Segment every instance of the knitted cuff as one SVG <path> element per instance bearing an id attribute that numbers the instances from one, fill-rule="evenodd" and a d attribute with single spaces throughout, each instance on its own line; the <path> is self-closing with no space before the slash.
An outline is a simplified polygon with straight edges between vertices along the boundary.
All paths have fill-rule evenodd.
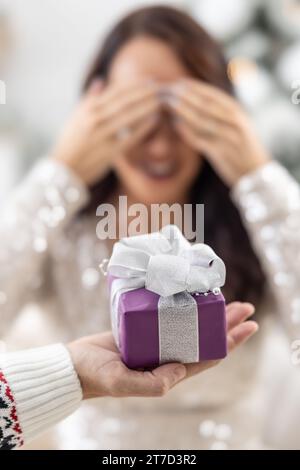
<path id="1" fill-rule="evenodd" d="M 2 386 L 0 397 L 6 396 L 3 411 L 0 404 L 0 449 L 5 445 L 9 448 L 22 445 L 67 416 L 77 408 L 82 398 L 82 393 L 79 381 L 67 349 L 61 344 L 24 351 L 0 355 L 0 368 L 2 373 L 0 377 L 0 387 Z M 1 444 L 1 428 L 3 435 Z"/>

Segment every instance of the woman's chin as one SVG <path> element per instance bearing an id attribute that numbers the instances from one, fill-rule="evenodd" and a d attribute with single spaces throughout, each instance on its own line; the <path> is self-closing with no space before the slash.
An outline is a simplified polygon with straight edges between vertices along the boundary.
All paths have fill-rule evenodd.
<path id="1" fill-rule="evenodd" d="M 179 193 L 179 189 L 182 184 L 178 175 L 166 176 L 159 176 L 151 177 L 147 175 L 144 175 L 135 181 L 139 181 L 139 184 L 135 186 L 135 193 L 139 195 L 138 201 L 147 204 L 155 204 L 166 203 L 171 204 L 177 201 Z"/>
<path id="2" fill-rule="evenodd" d="M 145 206 L 153 205 L 157 205 L 166 204 L 171 205 L 177 202 L 181 202 L 179 198 L 178 197 L 178 192 L 177 190 L 171 191 L 157 191 L 153 192 L 147 193 L 143 191 L 138 194 L 136 192 L 135 199 L 135 200 L 140 201 L 138 202 L 147 205 Z"/>

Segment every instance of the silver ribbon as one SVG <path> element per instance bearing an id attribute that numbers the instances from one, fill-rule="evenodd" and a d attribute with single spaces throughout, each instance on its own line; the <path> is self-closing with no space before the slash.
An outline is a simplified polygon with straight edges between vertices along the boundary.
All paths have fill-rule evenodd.
<path id="1" fill-rule="evenodd" d="M 191 245 L 176 226 L 170 225 L 163 228 L 160 232 L 144 235 L 125 238 L 115 244 L 108 266 L 109 274 L 118 278 L 113 281 L 111 290 L 112 326 L 115 339 L 119 345 L 118 332 L 118 306 L 120 295 L 125 292 L 139 288 L 145 288 L 160 295 L 158 306 L 160 352 L 159 353 L 160 363 L 178 361 L 187 363 L 199 361 L 198 314 L 196 301 L 190 294 L 195 292 L 204 293 L 222 287 L 225 282 L 226 270 L 223 262 L 210 247 L 202 243 Z"/>

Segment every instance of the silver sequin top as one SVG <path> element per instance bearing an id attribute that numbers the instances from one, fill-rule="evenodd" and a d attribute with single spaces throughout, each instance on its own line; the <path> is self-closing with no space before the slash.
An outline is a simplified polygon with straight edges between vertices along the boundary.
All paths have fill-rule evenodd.
<path id="1" fill-rule="evenodd" d="M 96 238 L 96 216 L 78 217 L 78 211 L 88 202 L 88 192 L 79 180 L 63 165 L 45 159 L 39 162 L 9 200 L 1 217 L 0 242 L 0 338 L 24 305 L 32 301 L 39 305 L 43 313 L 56 327 L 57 335 L 53 340 L 66 341 L 87 334 L 110 329 L 107 287 L 98 267 L 101 260 L 110 256 L 106 244 Z M 263 398 L 260 391 L 262 383 L 259 372 L 262 361 L 261 347 L 268 327 L 261 325 L 260 332 L 246 344 L 233 353 L 217 367 L 183 383 L 162 399 L 102 399 L 84 404 L 81 409 L 53 432 L 44 447 L 113 449 L 164 448 L 174 449 L 213 448 L 245 448 L 262 446 L 261 435 Z M 283 167 L 273 161 L 253 173 L 242 178 L 232 192 L 232 198 L 240 210 L 254 247 L 267 275 L 270 293 L 263 308 L 275 318 L 278 312 L 291 340 L 300 336 L 300 187 Z"/>

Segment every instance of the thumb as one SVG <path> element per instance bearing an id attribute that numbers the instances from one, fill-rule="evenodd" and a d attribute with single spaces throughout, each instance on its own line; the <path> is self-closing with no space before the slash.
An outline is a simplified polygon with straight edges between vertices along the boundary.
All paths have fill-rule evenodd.
<path id="1" fill-rule="evenodd" d="M 166 392 L 186 377 L 187 372 L 186 368 L 183 364 L 177 363 L 170 363 L 161 366 L 153 370 L 152 373 L 154 377 L 158 384 L 163 382 Z"/>
<path id="2" fill-rule="evenodd" d="M 177 363 L 162 365 L 152 371 L 135 371 L 127 369 L 126 373 L 119 377 L 119 388 L 122 392 L 122 396 L 137 396 L 152 397 L 165 395 L 172 387 L 186 376 L 186 369 L 184 365 Z"/>

